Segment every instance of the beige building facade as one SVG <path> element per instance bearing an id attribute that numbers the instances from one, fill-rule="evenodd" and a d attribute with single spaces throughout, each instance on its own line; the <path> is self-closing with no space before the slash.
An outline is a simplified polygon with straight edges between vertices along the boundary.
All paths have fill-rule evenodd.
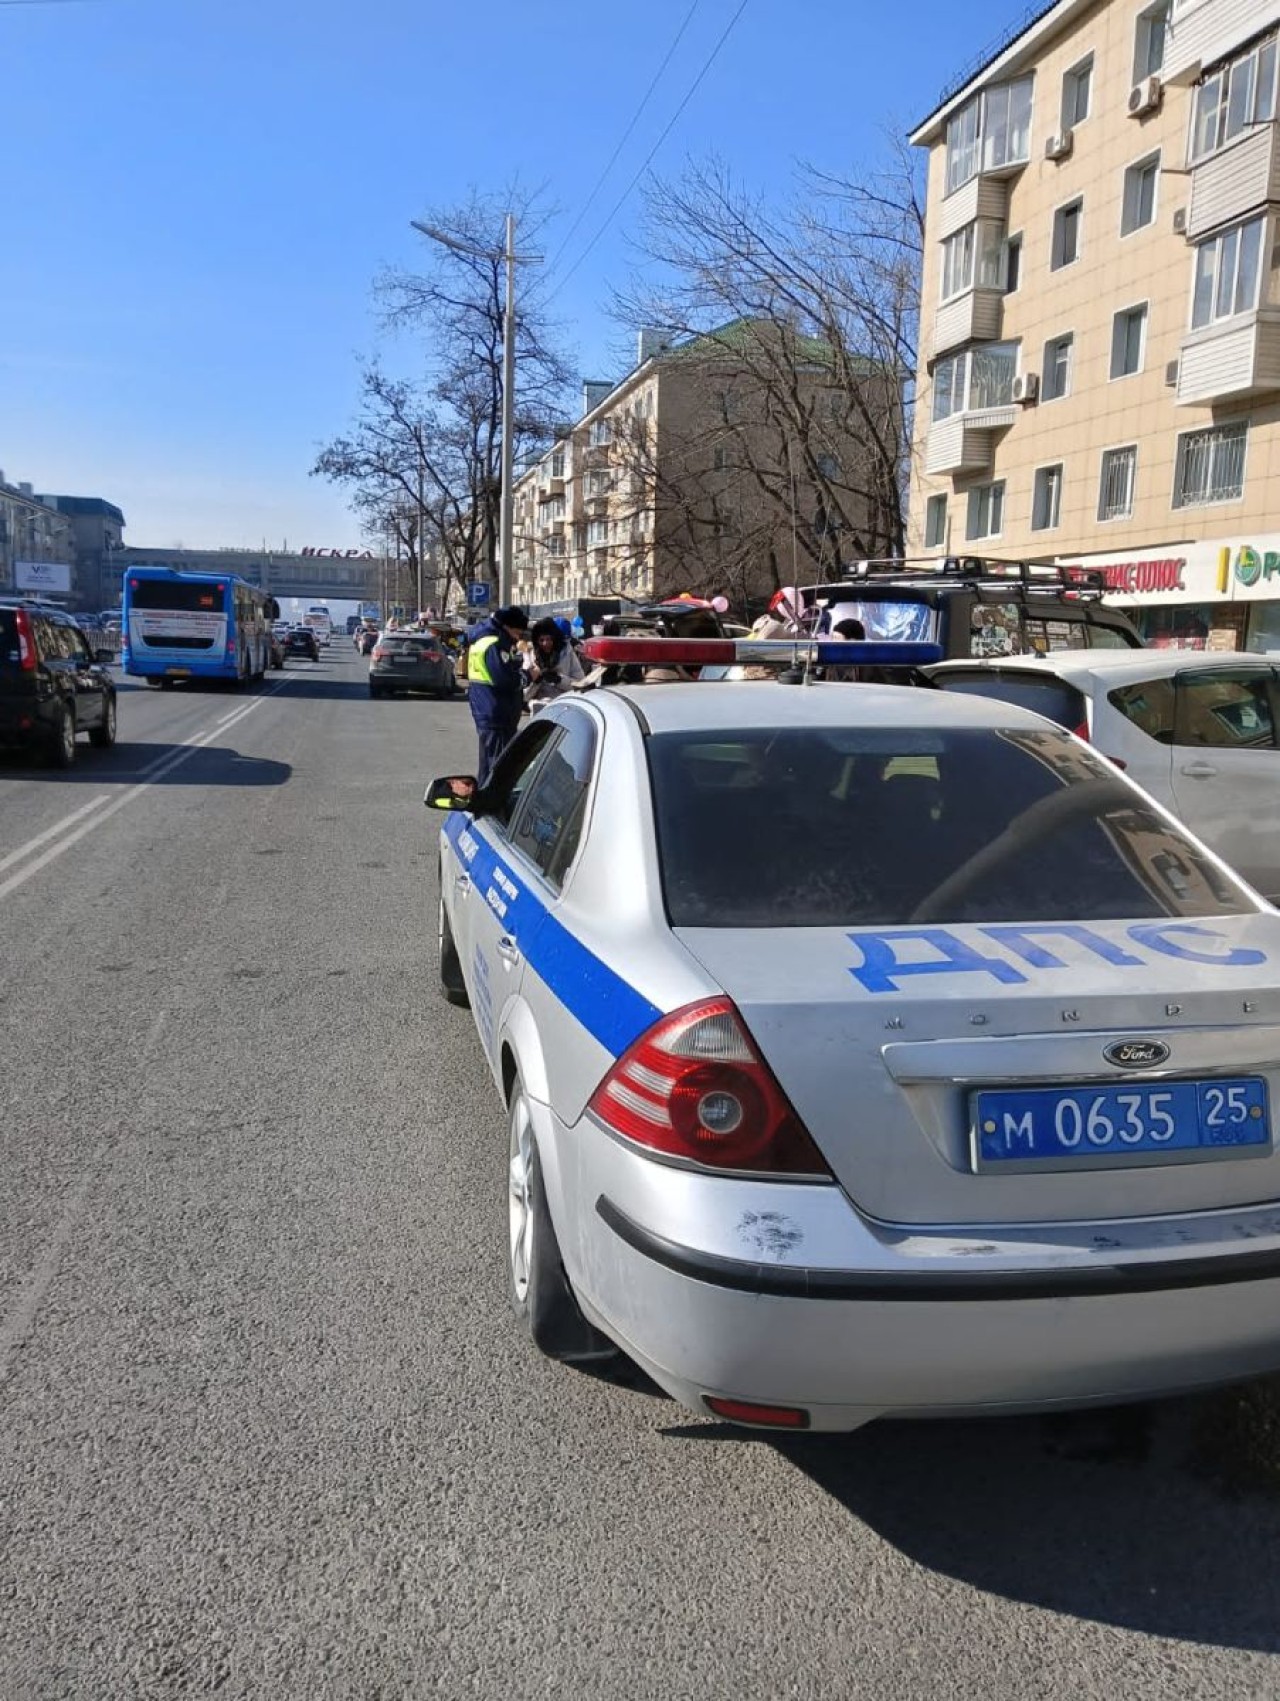
<path id="1" fill-rule="evenodd" d="M 688 593 L 725 594 L 739 611 L 766 600 L 780 584 L 836 568 L 840 549 L 862 554 L 854 539 L 866 533 L 865 470 L 859 443 L 842 423 L 849 405 L 821 345 L 766 324 L 743 321 L 668 347 L 653 333 L 641 333 L 636 367 L 618 385 L 584 385 L 584 414 L 517 481 L 513 495 L 513 588 L 518 601 L 533 606 L 598 596 L 622 596 L 641 601 Z M 794 399 L 778 374 L 795 374 L 805 425 L 795 432 L 779 398 Z"/>
<path id="2" fill-rule="evenodd" d="M 986 555 L 1100 568 L 1114 601 L 1130 608 L 1152 642 L 1280 650 L 1280 130 L 1277 99 L 1279 0 L 1058 0 L 923 122 L 911 137 L 930 154 L 910 515 L 911 548 L 919 555 Z"/>

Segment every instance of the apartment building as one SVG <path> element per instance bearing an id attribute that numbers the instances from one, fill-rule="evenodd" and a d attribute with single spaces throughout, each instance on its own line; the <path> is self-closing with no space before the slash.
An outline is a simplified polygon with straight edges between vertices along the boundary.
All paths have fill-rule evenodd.
<path id="1" fill-rule="evenodd" d="M 622 594 L 642 601 L 686 592 L 726 594 L 740 608 L 767 597 L 783 582 L 836 568 L 841 553 L 865 556 L 873 547 L 878 522 L 862 492 L 876 484 L 865 472 L 866 449 L 845 421 L 858 413 L 835 380 L 828 350 L 772 324 L 744 321 L 671 345 L 656 332 L 640 333 L 637 365 L 619 384 L 585 384 L 582 416 L 518 479 L 514 492 L 513 586 L 517 599 L 532 606 L 587 596 Z M 867 394 L 886 391 L 885 383 L 867 364 Z M 800 423 L 788 415 L 800 395 Z"/>
<path id="2" fill-rule="evenodd" d="M 911 137 L 930 154 L 909 535 L 916 553 L 993 555 L 1097 568 L 1153 641 L 1228 649 L 1280 649 L 1280 137 L 1277 121 L 1277 0 L 1058 0 L 943 100 Z"/>
<path id="3" fill-rule="evenodd" d="M 76 553 L 72 524 L 26 483 L 8 484 L 0 472 L 0 593 L 44 596 L 71 606 L 77 594 L 75 567 Z"/>

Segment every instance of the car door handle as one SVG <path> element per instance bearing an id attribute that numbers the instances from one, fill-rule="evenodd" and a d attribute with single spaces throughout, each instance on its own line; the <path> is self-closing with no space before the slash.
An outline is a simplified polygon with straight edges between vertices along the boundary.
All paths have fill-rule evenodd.
<path id="1" fill-rule="evenodd" d="M 1213 764 L 1201 761 L 1184 764 L 1180 771 L 1184 776 L 1199 779 L 1215 777 L 1219 770 Z"/>
<path id="2" fill-rule="evenodd" d="M 472 889 L 472 882 L 469 876 L 464 873 L 455 874 L 454 881 L 455 892 L 464 895 Z"/>
<path id="3" fill-rule="evenodd" d="M 498 955 L 506 962 L 513 965 L 520 961 L 520 952 L 516 941 L 512 936 L 503 934 L 499 939 L 496 947 Z"/>

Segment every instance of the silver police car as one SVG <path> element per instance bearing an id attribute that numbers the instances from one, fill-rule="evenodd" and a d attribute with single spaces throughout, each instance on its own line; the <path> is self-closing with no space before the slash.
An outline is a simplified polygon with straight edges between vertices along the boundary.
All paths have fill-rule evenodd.
<path id="1" fill-rule="evenodd" d="M 1139 788 L 1067 731 L 1000 701 L 879 685 L 763 683 L 612 686 L 553 702 L 515 738 L 481 792 L 463 778 L 433 782 L 427 800 L 446 808 L 440 844 L 440 977 L 447 997 L 470 1005 L 509 1129 L 511 1289 L 517 1314 L 542 1350 L 569 1361 L 621 1350 L 687 1407 L 755 1426 L 847 1431 L 875 1418 L 1054 1408 L 1183 1390 L 1280 1367 L 1280 1171 L 1270 1101 L 1280 1090 L 1280 917 Z"/>

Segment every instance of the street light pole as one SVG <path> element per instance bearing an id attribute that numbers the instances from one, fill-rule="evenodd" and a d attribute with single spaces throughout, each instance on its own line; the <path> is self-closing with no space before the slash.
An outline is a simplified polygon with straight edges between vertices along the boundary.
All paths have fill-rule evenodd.
<path id="1" fill-rule="evenodd" d="M 515 306 L 515 285 L 514 216 L 508 211 L 505 228 L 506 291 L 503 324 L 503 351 L 499 584 L 499 606 L 510 606 L 512 594 L 513 518 L 513 447 L 515 340 L 516 329 Z"/>
<path id="2" fill-rule="evenodd" d="M 517 255 L 514 245 L 515 215 L 508 211 L 505 222 L 505 241 L 501 251 L 487 250 L 459 240 L 446 231 L 417 220 L 410 220 L 411 228 L 457 253 L 488 261 L 500 259 L 505 263 L 505 305 L 503 317 L 500 514 L 498 595 L 500 606 L 509 604 L 512 593 L 512 533 L 513 529 L 515 362 L 516 347 L 515 270 L 518 263 L 538 263 L 543 256 L 533 254 Z"/>

